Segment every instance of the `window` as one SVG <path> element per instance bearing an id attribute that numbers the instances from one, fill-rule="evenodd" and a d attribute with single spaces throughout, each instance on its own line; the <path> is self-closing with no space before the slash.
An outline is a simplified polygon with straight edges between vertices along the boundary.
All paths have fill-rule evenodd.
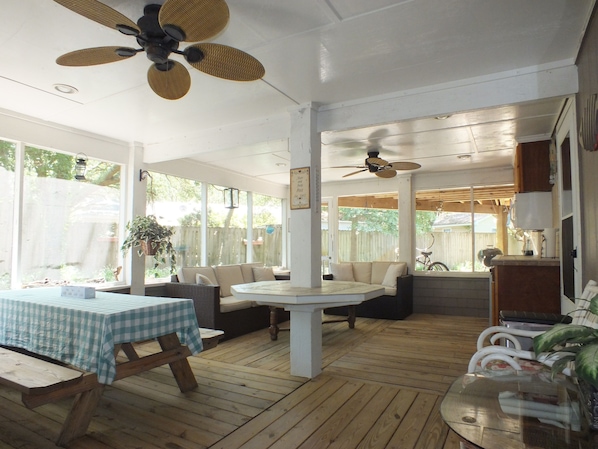
<path id="1" fill-rule="evenodd" d="M 75 156 L 27 146 L 24 155 L 23 192 L 20 265 L 23 285 L 30 287 L 68 282 L 97 283 L 115 281 L 119 255 L 118 238 L 118 226 L 120 218 L 120 166 L 94 160 L 87 160 L 86 181 L 74 181 Z"/>
<path id="2" fill-rule="evenodd" d="M 395 260 L 397 256 L 398 240 L 398 212 L 397 199 L 389 196 L 382 199 L 366 196 L 361 197 L 339 197 L 338 228 L 338 261 L 360 261 Z"/>
<path id="3" fill-rule="evenodd" d="M 427 191 L 417 191 L 416 196 L 416 270 L 427 270 L 432 262 L 441 262 L 452 271 L 486 271 L 490 268 L 484 263 L 483 250 L 498 248 L 506 254 L 510 243 L 507 218 L 513 191 L 513 185 L 505 186 L 489 186 Z M 428 260 L 422 253 L 431 253 Z"/>
<path id="4" fill-rule="evenodd" d="M 207 255 L 208 265 L 222 265 L 243 263 L 247 260 L 246 255 L 247 247 L 246 243 L 247 237 L 247 192 L 239 192 L 239 208 L 226 208 L 225 203 L 224 192 L 225 188 L 220 186 L 208 185 L 208 218 Z"/>
<path id="5" fill-rule="evenodd" d="M 12 250 L 14 210 L 15 184 L 15 143 L 4 141 L 0 141 L 0 191 L 3 192 L 0 196 L 0 227 L 3 231 L 0 234 L 0 290 L 6 289 L 10 289 L 11 281 L 12 258 L 13 254 Z"/>
<path id="6" fill-rule="evenodd" d="M 253 210 L 252 223 L 253 221 L 253 241 L 252 250 L 253 252 L 251 260 L 254 262 L 261 262 L 266 266 L 282 266 L 282 240 L 284 236 L 282 230 L 282 199 L 254 193 L 252 196 Z"/>
<path id="7" fill-rule="evenodd" d="M 162 225 L 173 227 L 174 233 L 171 239 L 176 253 L 177 266 L 192 266 L 201 265 L 202 220 L 201 215 L 202 186 L 200 182 L 174 176 L 152 172 L 147 178 L 147 197 L 146 214 L 156 216 L 158 222 Z M 170 274 L 170 266 L 168 261 L 154 269 L 155 259 L 146 256 L 146 278 L 168 278 Z"/>

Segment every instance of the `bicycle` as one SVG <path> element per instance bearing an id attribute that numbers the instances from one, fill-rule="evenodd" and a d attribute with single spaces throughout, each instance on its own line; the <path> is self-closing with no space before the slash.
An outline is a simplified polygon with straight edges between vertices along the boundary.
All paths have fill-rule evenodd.
<path id="1" fill-rule="evenodd" d="M 420 256 L 416 257 L 416 264 L 420 264 L 422 266 L 422 270 L 433 271 L 450 271 L 448 267 L 444 263 L 437 261 L 432 262 L 430 257 L 433 253 L 430 250 L 434 243 L 435 239 L 433 234 L 431 234 L 432 238 L 432 243 L 427 247 L 422 249 L 420 248 L 415 248 L 420 252 Z"/>

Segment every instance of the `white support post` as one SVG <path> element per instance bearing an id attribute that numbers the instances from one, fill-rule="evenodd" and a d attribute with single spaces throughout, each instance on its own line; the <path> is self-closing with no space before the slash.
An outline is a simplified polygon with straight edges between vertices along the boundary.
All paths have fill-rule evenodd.
<path id="1" fill-rule="evenodd" d="M 414 195 L 412 190 L 411 175 L 404 175 L 399 177 L 398 182 L 398 199 L 399 221 L 399 260 L 407 263 L 412 273 L 415 268 L 413 264 L 414 260 L 414 247 L 413 243 L 415 240 L 415 227 L 413 226 L 415 209 L 414 204 Z"/>
<path id="2" fill-rule="evenodd" d="M 146 184 L 150 178 L 140 182 L 140 172 L 143 168 L 143 149 L 141 145 L 137 144 L 131 144 L 127 174 L 126 178 L 130 184 L 126 185 L 127 199 L 127 211 L 131 212 L 126 218 L 127 222 L 131 220 L 136 216 L 145 216 L 146 212 Z M 125 270 L 125 278 L 129 283 L 131 287 L 130 293 L 134 295 L 145 295 L 145 256 L 139 257 L 136 250 L 134 248 L 126 258 L 128 270 Z M 122 242 L 126 236 L 123 234 Z"/>
<path id="3" fill-rule="evenodd" d="M 291 111 L 291 129 L 290 138 L 291 168 L 298 168 L 309 167 L 309 188 L 310 204 L 309 209 L 291 209 L 291 285 L 301 287 L 321 287 L 321 190 L 320 186 L 321 156 L 321 142 L 320 135 L 317 131 L 317 112 L 312 104 L 302 105 Z M 293 201 L 291 190 L 289 199 L 292 207 Z"/>
<path id="4" fill-rule="evenodd" d="M 290 347 L 291 369 L 291 375 L 313 378 L 322 372 L 322 315 L 321 308 L 314 311 L 295 310 L 289 308 L 290 312 L 291 326 Z"/>
<path id="5" fill-rule="evenodd" d="M 23 237 L 21 232 L 23 220 L 24 198 L 23 194 L 24 186 L 24 162 L 25 144 L 19 141 L 15 150 L 14 187 L 13 219 L 12 226 L 12 248 L 11 271 L 11 289 L 20 289 L 22 286 L 22 272 L 21 268 L 22 248 Z"/>

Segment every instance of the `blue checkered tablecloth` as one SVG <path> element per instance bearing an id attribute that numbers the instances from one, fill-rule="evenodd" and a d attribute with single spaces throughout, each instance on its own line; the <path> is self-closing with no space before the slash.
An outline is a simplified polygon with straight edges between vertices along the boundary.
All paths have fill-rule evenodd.
<path id="1" fill-rule="evenodd" d="M 192 300 L 186 299 L 140 296 L 100 292 L 96 292 L 96 298 L 86 299 L 62 297 L 60 288 L 40 288 L 22 290 L 0 291 L 0 345 L 14 346 L 67 363 L 89 372 L 95 372 L 100 383 L 111 384 L 116 373 L 115 344 L 142 341 L 177 332 L 182 343 L 187 345 L 193 355 L 199 353 L 203 348 Z"/>

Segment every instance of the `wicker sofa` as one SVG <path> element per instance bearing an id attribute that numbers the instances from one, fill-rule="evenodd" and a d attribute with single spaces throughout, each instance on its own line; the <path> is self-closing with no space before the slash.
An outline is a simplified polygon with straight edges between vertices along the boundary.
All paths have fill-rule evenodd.
<path id="1" fill-rule="evenodd" d="M 348 262 L 337 264 L 331 264 L 331 274 L 325 275 L 325 279 L 333 280 L 363 282 L 384 287 L 385 295 L 363 302 L 355 307 L 355 314 L 359 317 L 400 320 L 404 319 L 413 313 L 413 276 L 407 273 L 407 265 L 403 262 L 375 261 L 373 262 Z M 347 316 L 349 312 L 348 307 L 325 308 L 325 314 Z"/>
<path id="2" fill-rule="evenodd" d="M 154 292 L 145 292 L 152 295 L 180 298 L 189 298 L 193 300 L 198 321 L 200 327 L 223 330 L 224 334 L 223 340 L 231 339 L 258 330 L 268 328 L 270 324 L 270 308 L 266 306 L 258 306 L 254 302 L 240 300 L 232 296 L 230 289 L 231 285 L 253 282 L 259 280 L 275 280 L 271 269 L 265 268 L 260 263 L 217 266 L 213 267 L 184 267 L 178 270 L 177 277 L 179 282 L 172 282 L 164 284 L 163 288 Z M 278 323 L 289 320 L 289 313 L 280 309 L 276 309 Z"/>

